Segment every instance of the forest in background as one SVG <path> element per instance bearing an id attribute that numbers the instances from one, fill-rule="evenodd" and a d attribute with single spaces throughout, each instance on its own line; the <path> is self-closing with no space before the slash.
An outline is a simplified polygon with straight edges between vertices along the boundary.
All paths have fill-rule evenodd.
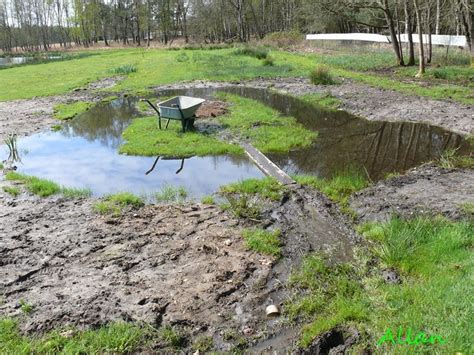
<path id="1" fill-rule="evenodd" d="M 26 51 L 49 50 L 54 43 L 66 47 L 72 45 L 92 46 L 101 41 L 107 46 L 112 42 L 135 45 L 149 45 L 152 40 L 168 44 L 179 38 L 189 41 L 204 43 L 231 42 L 244 42 L 254 39 L 261 39 L 271 32 L 324 33 L 347 33 L 351 32 L 384 33 L 391 36 L 394 47 L 398 45 L 396 35 L 400 33 L 415 33 L 420 23 L 423 33 L 466 35 L 471 44 L 473 15 L 471 0 L 0 0 L 0 47 L 5 53 L 17 48 Z"/>

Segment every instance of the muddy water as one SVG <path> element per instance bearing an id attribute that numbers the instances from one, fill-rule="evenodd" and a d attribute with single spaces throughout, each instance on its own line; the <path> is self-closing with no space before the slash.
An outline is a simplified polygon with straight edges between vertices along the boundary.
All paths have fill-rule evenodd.
<path id="1" fill-rule="evenodd" d="M 199 198 L 217 191 L 221 185 L 252 177 L 263 177 L 262 173 L 244 156 L 195 157 L 183 160 L 159 160 L 154 169 L 147 175 L 156 161 L 156 157 L 144 157 L 126 156 L 118 154 L 118 148 L 122 141 L 122 132 L 137 115 L 134 99 L 119 99 L 107 105 L 99 105 L 66 124 L 59 132 L 45 132 L 20 139 L 18 143 L 22 163 L 17 164 L 19 172 L 52 180 L 67 187 L 90 188 L 95 196 L 125 191 L 149 197 L 166 185 L 184 186 L 190 194 L 191 198 Z M 8 156 L 5 147 L 0 147 L 0 161 Z"/>
<path id="2" fill-rule="evenodd" d="M 314 145 L 309 148 L 295 151 L 285 154 L 270 154 L 269 157 L 284 170 L 289 173 L 317 175 L 323 177 L 330 177 L 339 171 L 351 168 L 366 171 L 372 180 L 384 179 L 387 173 L 402 172 L 426 162 L 439 158 L 444 149 L 467 149 L 466 144 L 460 135 L 430 125 L 405 122 L 376 122 L 356 117 L 344 111 L 330 111 L 304 102 L 294 97 L 276 93 L 269 90 L 240 87 L 229 87 L 217 90 L 232 93 L 257 100 L 279 111 L 284 115 L 293 116 L 308 129 L 318 131 L 319 135 Z M 160 95 L 173 95 L 184 94 L 194 96 L 211 97 L 216 89 L 190 89 L 188 90 L 169 90 L 160 92 Z"/>

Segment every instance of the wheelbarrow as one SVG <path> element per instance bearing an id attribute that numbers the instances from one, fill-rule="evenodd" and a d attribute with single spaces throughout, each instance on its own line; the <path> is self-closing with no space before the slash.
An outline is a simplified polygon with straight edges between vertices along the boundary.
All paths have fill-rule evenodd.
<path id="1" fill-rule="evenodd" d="M 149 99 L 142 99 L 146 102 L 155 110 L 158 115 L 159 127 L 160 131 L 162 128 L 161 119 L 167 119 L 166 130 L 171 120 L 176 120 L 181 121 L 183 133 L 188 129 L 193 126 L 195 118 L 195 113 L 205 100 L 203 99 L 185 96 L 177 96 L 165 101 L 158 103 L 157 108 Z"/>

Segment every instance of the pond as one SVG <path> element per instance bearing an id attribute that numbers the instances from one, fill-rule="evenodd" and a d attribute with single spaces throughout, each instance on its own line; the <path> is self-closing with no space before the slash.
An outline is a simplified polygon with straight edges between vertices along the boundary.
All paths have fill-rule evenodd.
<path id="1" fill-rule="evenodd" d="M 278 93 L 272 90 L 243 87 L 228 87 L 218 90 L 257 100 L 287 116 L 293 116 L 308 129 L 320 132 L 316 141 L 310 148 L 293 151 L 288 154 L 267 154 L 270 159 L 289 174 L 310 174 L 325 178 L 329 178 L 342 170 L 353 169 L 366 172 L 373 181 L 383 179 L 388 173 L 402 173 L 409 169 L 439 158 L 445 149 L 459 149 L 461 153 L 469 147 L 461 136 L 438 127 L 420 123 L 371 121 L 352 115 L 344 111 L 331 111 L 305 102 L 295 97 Z M 164 96 L 185 95 L 211 98 L 216 89 L 189 89 L 187 90 L 166 90 L 159 93 Z"/>
<path id="2" fill-rule="evenodd" d="M 154 169 L 156 157 L 147 157 L 127 156 L 118 154 L 118 148 L 122 141 L 122 132 L 137 115 L 135 108 L 136 99 L 130 98 L 123 98 L 106 105 L 99 105 L 67 123 L 57 132 L 44 132 L 19 139 L 18 144 L 22 163 L 17 164 L 19 172 L 52 180 L 67 187 L 90 188 L 95 196 L 125 191 L 148 197 L 168 185 L 185 186 L 191 198 L 199 198 L 217 191 L 221 185 L 232 183 L 243 179 L 263 177 L 263 173 L 244 156 L 195 157 L 187 159 L 158 160 Z M 7 157 L 5 147 L 1 147 L 0 158 Z"/>
<path id="3" fill-rule="evenodd" d="M 57 60 L 62 59 L 62 56 L 56 55 L 51 55 L 49 56 L 44 56 L 38 57 L 26 56 L 4 57 L 0 57 L 0 67 L 5 66 L 10 66 L 14 65 L 30 63 L 47 61 L 52 60 Z"/>
<path id="4" fill-rule="evenodd" d="M 187 159 L 173 159 L 165 160 L 154 157 L 142 157 L 119 155 L 118 148 L 122 142 L 122 132 L 138 114 L 135 108 L 136 98 L 122 98 L 107 104 L 101 104 L 65 124 L 61 130 L 44 132 L 20 139 L 18 144 L 22 161 L 18 166 L 20 172 L 52 180 L 67 187 L 90 188 L 95 196 L 124 191 L 149 196 L 168 185 L 184 186 L 193 198 L 199 198 L 217 191 L 219 186 L 244 179 L 263 177 L 262 173 L 244 156 L 195 157 Z M 293 116 L 307 128 L 319 132 L 318 138 L 311 147 L 294 151 L 287 154 L 268 154 L 269 158 L 288 173 L 309 174 L 327 178 L 347 168 L 353 168 L 365 171 L 370 178 L 375 181 L 384 177 L 389 173 L 402 172 L 428 161 L 439 158 L 444 149 L 450 148 L 463 150 L 466 145 L 461 136 L 430 125 L 411 123 L 372 122 L 341 111 L 329 111 L 304 102 L 296 98 L 267 90 L 237 87 L 218 89 L 258 100 L 288 116 Z M 186 95 L 209 98 L 215 93 L 216 89 L 191 89 L 187 90 L 169 90 L 160 92 L 159 96 Z M 4 146 L 0 151 L 0 159 L 7 155 Z"/>

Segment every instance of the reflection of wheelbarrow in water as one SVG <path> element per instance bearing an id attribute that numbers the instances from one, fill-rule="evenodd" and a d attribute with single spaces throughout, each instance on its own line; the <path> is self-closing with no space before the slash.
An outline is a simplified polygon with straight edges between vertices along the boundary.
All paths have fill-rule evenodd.
<path id="1" fill-rule="evenodd" d="M 198 109 L 205 100 L 203 99 L 185 96 L 178 96 L 159 103 L 157 108 L 151 101 L 146 99 L 142 100 L 146 102 L 157 112 L 159 121 L 159 128 L 162 130 L 161 119 L 167 119 L 166 128 L 168 127 L 170 120 L 181 120 L 183 132 L 192 127 L 195 119 L 195 114 Z"/>

